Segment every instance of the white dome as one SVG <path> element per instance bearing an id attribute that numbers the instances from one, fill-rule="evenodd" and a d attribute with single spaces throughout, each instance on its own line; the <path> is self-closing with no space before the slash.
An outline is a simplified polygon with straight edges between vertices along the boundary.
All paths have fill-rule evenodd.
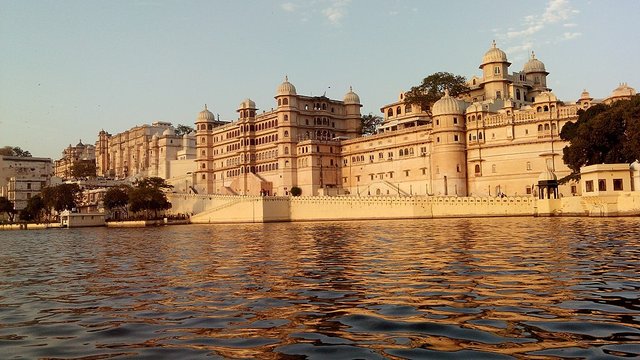
<path id="1" fill-rule="evenodd" d="M 494 40 L 491 48 L 487 51 L 483 57 L 481 67 L 486 64 L 490 63 L 503 62 L 508 62 L 506 53 L 500 49 L 496 45 L 495 40 Z"/>
<path id="2" fill-rule="evenodd" d="M 241 102 L 238 109 L 256 109 L 256 105 L 254 101 L 248 98 L 247 98 Z"/>
<path id="3" fill-rule="evenodd" d="M 627 83 L 621 83 L 617 88 L 613 90 L 611 97 L 619 97 L 632 96 L 636 94 L 636 90 L 631 87 L 629 87 Z"/>
<path id="4" fill-rule="evenodd" d="M 344 104 L 360 104 L 360 99 L 358 95 L 354 92 L 353 93 L 352 87 L 350 87 L 350 91 L 347 93 L 345 95 L 343 100 Z"/>
<path id="5" fill-rule="evenodd" d="M 465 112 L 467 113 L 482 112 L 483 110 L 483 108 L 482 104 L 478 102 L 475 102 L 470 105 L 467 108 Z"/>
<path id="6" fill-rule="evenodd" d="M 197 121 L 197 122 L 210 121 L 215 121 L 215 117 L 214 114 L 207 109 L 207 105 L 205 104 L 204 110 L 201 111 L 198 116 Z"/>
<path id="7" fill-rule="evenodd" d="M 285 81 L 281 84 L 278 87 L 276 96 L 289 95 L 297 95 L 295 86 L 288 81 L 288 77 L 286 75 L 285 77 Z"/>
<path id="8" fill-rule="evenodd" d="M 445 89 L 445 93 L 443 97 L 434 103 L 432 110 L 432 116 L 447 115 L 453 115 L 464 114 L 464 109 L 460 101 L 450 96 L 448 89 Z"/>
<path id="9" fill-rule="evenodd" d="M 546 71 L 544 63 L 539 60 L 535 58 L 535 54 L 532 50 L 530 60 L 525 64 L 523 70 L 525 73 L 544 72 L 546 73 Z"/>
<path id="10" fill-rule="evenodd" d="M 581 94 L 580 99 L 581 100 L 590 100 L 592 99 L 589 92 L 588 92 L 585 88 Z"/>
<path id="11" fill-rule="evenodd" d="M 547 171 L 541 173 L 538 178 L 538 182 L 543 181 L 557 181 L 557 176 L 554 172 L 549 169 L 547 169 Z"/>
<path id="12" fill-rule="evenodd" d="M 172 127 L 168 127 L 170 128 L 165 129 L 162 134 L 164 136 L 175 136 L 175 132 L 173 128 Z"/>

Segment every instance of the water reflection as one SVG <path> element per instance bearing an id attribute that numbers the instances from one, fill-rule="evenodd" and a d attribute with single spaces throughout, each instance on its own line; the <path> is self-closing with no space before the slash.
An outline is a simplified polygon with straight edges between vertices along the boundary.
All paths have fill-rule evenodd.
<path id="1" fill-rule="evenodd" d="M 0 233 L 0 345 L 8 358 L 153 358 L 162 357 L 279 358 L 555 358 L 562 357 L 599 358 L 640 356 L 640 304 L 639 293 L 640 219 L 515 219 L 446 219 L 440 220 L 188 226 L 120 230 L 110 229 L 56 230 Z"/>

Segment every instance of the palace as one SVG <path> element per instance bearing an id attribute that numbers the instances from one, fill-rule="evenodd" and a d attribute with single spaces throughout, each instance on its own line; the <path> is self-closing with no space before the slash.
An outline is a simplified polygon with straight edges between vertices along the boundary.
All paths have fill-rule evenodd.
<path id="1" fill-rule="evenodd" d="M 54 161 L 54 172 L 56 177 L 63 179 L 67 179 L 72 177 L 72 170 L 74 165 L 80 162 L 84 162 L 95 163 L 95 145 L 83 144 L 81 140 L 76 146 L 69 145 L 62 153 L 62 158 Z"/>
<path id="2" fill-rule="evenodd" d="M 571 173 L 562 160 L 562 148 L 568 144 L 560 139 L 559 133 L 566 122 L 577 120 L 577 109 L 585 109 L 600 101 L 607 103 L 620 99 L 627 99 L 636 94 L 635 90 L 622 83 L 608 99 L 596 101 L 585 90 L 575 104 L 559 101 L 547 86 L 547 72 L 544 64 L 532 54 L 522 71 L 509 74 L 509 63 L 506 54 L 494 43 L 481 59 L 482 76 L 474 76 L 468 81 L 469 91 L 456 99 L 446 94 L 429 109 L 405 102 L 401 93 L 397 102 L 381 107 L 385 122 L 374 136 L 360 136 L 360 99 L 351 89 L 342 100 L 298 95 L 294 86 L 286 79 L 275 91 L 276 110 L 257 114 L 255 103 L 248 99 L 240 103 L 238 120 L 221 125 L 216 123 L 213 114 L 205 108 L 196 119 L 197 167 L 193 181 L 199 192 L 211 194 L 252 195 L 264 194 L 287 195 L 292 187 L 299 187 L 304 195 L 425 195 L 448 196 L 491 196 L 535 194 L 538 181 L 556 180 Z M 563 196 L 582 192 L 575 182 L 559 187 Z"/>
<path id="3" fill-rule="evenodd" d="M 636 95 L 636 90 L 623 83 L 607 98 L 596 100 L 585 90 L 575 102 L 561 102 L 547 86 L 547 71 L 544 64 L 533 53 L 520 71 L 509 73 L 510 61 L 494 42 L 480 61 L 481 76 L 473 75 L 467 83 L 470 90 L 454 98 L 447 93 L 429 108 L 406 102 L 402 92 L 397 101 L 381 107 L 384 120 L 374 136 L 361 136 L 360 97 L 350 88 L 342 100 L 319 96 L 298 95 L 294 85 L 287 78 L 276 88 L 274 109 L 259 112 L 254 100 L 244 99 L 237 108 L 238 118 L 232 121 L 221 121 L 206 107 L 196 116 L 194 133 L 177 136 L 170 123 L 159 122 L 135 127 L 114 137 L 102 130 L 95 147 L 98 175 L 121 178 L 160 176 L 176 187 L 175 192 L 228 195 L 289 195 L 294 187 L 300 188 L 304 196 L 343 195 L 374 196 L 388 195 L 477 196 L 526 196 L 540 193 L 539 183 L 554 183 L 571 172 L 562 160 L 562 149 L 568 144 L 560 139 L 560 131 L 567 122 L 577 120 L 579 111 L 601 102 L 606 104 Z M 583 191 L 578 184 L 570 182 L 553 191 L 554 196 L 580 195 Z"/>

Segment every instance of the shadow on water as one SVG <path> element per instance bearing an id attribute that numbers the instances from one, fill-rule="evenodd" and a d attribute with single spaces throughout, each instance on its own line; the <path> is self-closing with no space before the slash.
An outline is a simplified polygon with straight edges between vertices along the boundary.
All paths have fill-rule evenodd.
<path id="1" fill-rule="evenodd" d="M 390 358 L 394 359 L 447 358 L 499 359 L 506 358 L 622 358 L 640 356 L 640 220 L 636 218 L 610 219 L 584 219 L 499 218 L 401 221 L 297 223 L 229 225 L 200 225 L 135 229 L 86 229 L 0 233 L 0 344 L 5 358 L 214 358 L 317 359 Z"/>

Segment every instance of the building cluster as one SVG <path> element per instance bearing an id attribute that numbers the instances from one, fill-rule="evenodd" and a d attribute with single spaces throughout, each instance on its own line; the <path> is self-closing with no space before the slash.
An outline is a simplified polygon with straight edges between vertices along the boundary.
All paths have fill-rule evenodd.
<path id="1" fill-rule="evenodd" d="M 539 181 L 554 181 L 571 173 L 562 160 L 562 148 L 568 144 L 560 139 L 559 132 L 567 122 L 577 120 L 578 112 L 600 102 L 609 103 L 635 95 L 637 91 L 623 83 L 606 99 L 595 100 L 585 90 L 576 102 L 566 103 L 558 99 L 547 85 L 548 73 L 544 64 L 533 53 L 520 71 L 509 73 L 511 64 L 506 54 L 494 43 L 480 60 L 481 75 L 472 75 L 467 84 L 470 90 L 454 98 L 447 93 L 431 107 L 425 109 L 405 101 L 403 92 L 398 100 L 382 107 L 384 122 L 375 135 L 361 136 L 360 98 L 351 88 L 341 100 L 318 96 L 299 95 L 294 85 L 287 79 L 277 87 L 272 110 L 259 112 L 254 100 L 244 99 L 237 108 L 238 117 L 232 121 L 221 121 L 206 107 L 196 116 L 194 133 L 176 137 L 171 124 L 159 122 L 136 127 L 114 136 L 102 131 L 95 146 L 98 175 L 121 178 L 159 175 L 181 190 L 204 194 L 248 195 L 288 195 L 293 187 L 301 188 L 303 195 L 361 195 L 499 196 L 537 194 Z M 577 183 L 569 183 L 560 187 L 559 193 L 565 196 L 582 192 Z"/>
<path id="2" fill-rule="evenodd" d="M 254 101 L 246 99 L 238 105 L 236 120 L 221 121 L 205 106 L 195 119 L 193 132 L 178 135 L 171 123 L 158 121 L 148 125 L 137 126 L 115 135 L 100 130 L 95 146 L 81 143 L 66 148 L 54 168 L 56 177 L 70 179 L 74 164 L 80 161 L 95 161 L 97 177 L 126 180 L 148 177 L 161 177 L 173 185 L 175 191 L 203 194 L 250 195 L 289 195 L 294 187 L 301 189 L 303 196 L 342 195 L 379 196 L 383 195 L 480 196 L 528 195 L 559 196 L 580 195 L 584 190 L 579 184 L 570 182 L 553 189 L 539 185 L 557 183 L 558 179 L 571 173 L 562 160 L 562 149 L 568 144 L 559 138 L 560 131 L 567 122 L 577 120 L 578 112 L 599 103 L 607 104 L 636 95 L 636 90 L 622 82 L 607 99 L 595 99 L 585 90 L 575 102 L 561 102 L 547 85 L 549 72 L 533 52 L 520 71 L 511 72 L 508 57 L 494 42 L 482 58 L 479 67 L 482 73 L 467 80 L 468 91 L 455 97 L 446 94 L 429 108 L 407 102 L 402 92 L 395 101 L 381 107 L 383 122 L 375 135 L 361 136 L 360 97 L 350 88 L 342 99 L 301 95 L 287 78 L 276 89 L 271 111 L 260 111 Z M 5 157 L 1 158 L 0 191 L 16 202 L 16 209 L 49 182 L 52 172 L 50 159 Z"/>
<path id="3" fill-rule="evenodd" d="M 52 162 L 50 158 L 30 157 L 6 156 L 0 155 L 0 197 L 5 197 L 13 203 L 15 210 L 21 210 L 25 208 L 29 199 L 33 196 L 39 194 L 44 187 L 51 184 L 53 172 Z"/>

